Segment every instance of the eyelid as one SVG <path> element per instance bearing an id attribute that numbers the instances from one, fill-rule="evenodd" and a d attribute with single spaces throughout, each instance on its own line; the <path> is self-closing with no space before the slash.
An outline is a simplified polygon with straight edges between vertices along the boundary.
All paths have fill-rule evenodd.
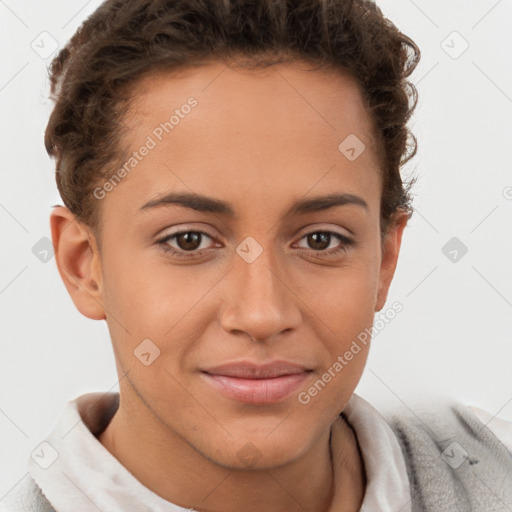
<path id="1" fill-rule="evenodd" d="M 160 239 L 169 237 L 178 234 L 189 232 L 195 232 L 204 234 L 212 238 L 218 238 L 217 235 L 214 235 L 202 227 L 200 225 L 199 227 L 186 224 L 182 224 L 178 226 L 175 226 L 168 231 L 164 230 L 154 238 Z"/>
<path id="2" fill-rule="evenodd" d="M 314 224 L 316 225 L 306 227 L 302 230 L 300 230 L 296 236 L 300 239 L 309 234 L 319 232 L 328 232 L 337 234 L 347 239 L 351 239 L 354 234 L 352 231 L 347 228 L 344 228 L 347 233 L 343 232 L 338 226 L 338 230 L 331 225 L 329 226 Z"/>
<path id="3" fill-rule="evenodd" d="M 158 237 L 156 241 L 159 242 L 167 241 L 178 235 L 186 233 L 198 233 L 211 239 L 213 243 L 217 243 L 217 237 L 216 237 L 204 230 L 197 228 L 197 229 L 185 227 L 184 228 L 180 228 L 168 233 L 166 233 Z M 195 252 L 200 252 L 198 251 L 192 251 Z"/>

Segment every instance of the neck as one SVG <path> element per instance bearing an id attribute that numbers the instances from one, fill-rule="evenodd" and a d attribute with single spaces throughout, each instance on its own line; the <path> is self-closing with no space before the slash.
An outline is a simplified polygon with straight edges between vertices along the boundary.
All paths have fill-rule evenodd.
<path id="1" fill-rule="evenodd" d="M 363 465 L 353 430 L 341 417 L 337 418 L 330 429 L 301 457 L 285 465 L 268 469 L 241 469 L 224 467 L 205 457 L 145 409 L 134 412 L 132 403 L 128 415 L 122 399 L 119 408 L 105 430 L 97 438 L 113 456 L 145 486 L 165 500 L 185 508 L 190 507 L 206 512 L 276 512 L 284 510 L 291 512 L 324 512 L 339 510 L 350 512 L 360 510 L 366 484 Z M 334 451 L 335 468 L 332 460 L 331 443 Z"/>

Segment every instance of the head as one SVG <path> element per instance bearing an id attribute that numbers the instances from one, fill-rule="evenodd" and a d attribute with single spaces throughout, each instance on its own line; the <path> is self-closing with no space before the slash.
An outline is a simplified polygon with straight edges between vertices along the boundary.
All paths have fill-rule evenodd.
<path id="1" fill-rule="evenodd" d="M 359 342 L 359 350 L 339 370 L 340 360 L 385 305 L 398 257 L 403 230 L 412 212 L 409 184 L 401 178 L 400 169 L 415 154 L 416 142 L 406 124 L 416 104 L 416 90 L 407 80 L 419 59 L 419 49 L 370 2 L 341 0 L 332 2 L 304 0 L 290 9 L 286 2 L 206 2 L 186 1 L 107 1 L 87 19 L 50 65 L 54 107 L 45 135 L 46 149 L 56 160 L 57 185 L 65 206 L 55 208 L 50 218 L 59 273 L 79 312 L 92 319 L 107 321 L 120 378 L 121 407 L 132 408 L 139 421 L 164 426 L 210 460 L 229 467 L 244 467 L 243 447 L 258 450 L 257 465 L 268 468 L 292 460 L 309 450 L 344 408 L 362 375 L 370 344 Z M 290 393 L 270 399 L 251 393 L 235 398 L 222 391 L 222 379 L 210 378 L 217 366 L 235 362 L 262 364 L 278 361 L 293 363 L 304 370 Z"/>

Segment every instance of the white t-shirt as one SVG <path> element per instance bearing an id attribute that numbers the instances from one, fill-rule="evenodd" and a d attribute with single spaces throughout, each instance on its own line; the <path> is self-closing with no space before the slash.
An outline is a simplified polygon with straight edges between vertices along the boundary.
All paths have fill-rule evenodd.
<path id="1" fill-rule="evenodd" d="M 95 436 L 99 424 L 105 426 L 115 410 L 118 393 L 89 393 L 67 403 L 50 434 L 32 453 L 28 463 L 29 472 L 58 512 L 93 511 L 125 512 L 136 511 L 173 512 L 185 512 L 193 510 L 180 507 L 162 498 L 143 485 L 103 446 Z M 345 417 L 354 430 L 362 455 L 367 479 L 367 483 L 361 512 L 411 512 L 409 483 L 403 456 L 395 435 L 382 415 L 364 399 L 354 393 L 344 410 Z M 490 414 L 475 407 L 470 408 L 484 423 L 492 421 L 487 426 L 503 443 L 512 455 L 512 423 L 494 418 Z M 332 434 L 333 461 L 336 481 L 336 460 L 339 426 L 334 422 Z M 337 501 L 335 492 L 333 502 Z M 101 402 L 102 406 L 94 406 Z"/>

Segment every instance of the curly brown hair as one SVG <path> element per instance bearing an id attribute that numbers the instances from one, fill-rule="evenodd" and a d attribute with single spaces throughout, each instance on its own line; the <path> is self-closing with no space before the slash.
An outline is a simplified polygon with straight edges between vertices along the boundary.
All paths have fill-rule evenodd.
<path id="1" fill-rule="evenodd" d="M 350 75 L 358 84 L 374 124 L 383 181 L 380 219 L 382 235 L 386 233 L 394 213 L 401 209 L 412 216 L 410 189 L 415 180 L 404 183 L 399 170 L 417 151 L 417 141 L 406 125 L 417 103 L 417 90 L 407 79 L 419 62 L 420 52 L 415 43 L 396 28 L 371 0 L 107 0 L 85 20 L 67 44 L 52 61 L 49 69 L 51 89 L 50 96 L 55 103 L 45 133 L 45 146 L 49 155 L 56 158 L 56 183 L 64 203 L 77 219 L 99 233 L 100 203 L 92 193 L 98 184 L 110 178 L 122 161 L 123 116 L 127 113 L 134 84 L 146 74 L 196 66 L 216 59 L 227 63 L 242 55 L 246 66 L 263 67 L 280 62 L 299 60 L 331 68 Z"/>

